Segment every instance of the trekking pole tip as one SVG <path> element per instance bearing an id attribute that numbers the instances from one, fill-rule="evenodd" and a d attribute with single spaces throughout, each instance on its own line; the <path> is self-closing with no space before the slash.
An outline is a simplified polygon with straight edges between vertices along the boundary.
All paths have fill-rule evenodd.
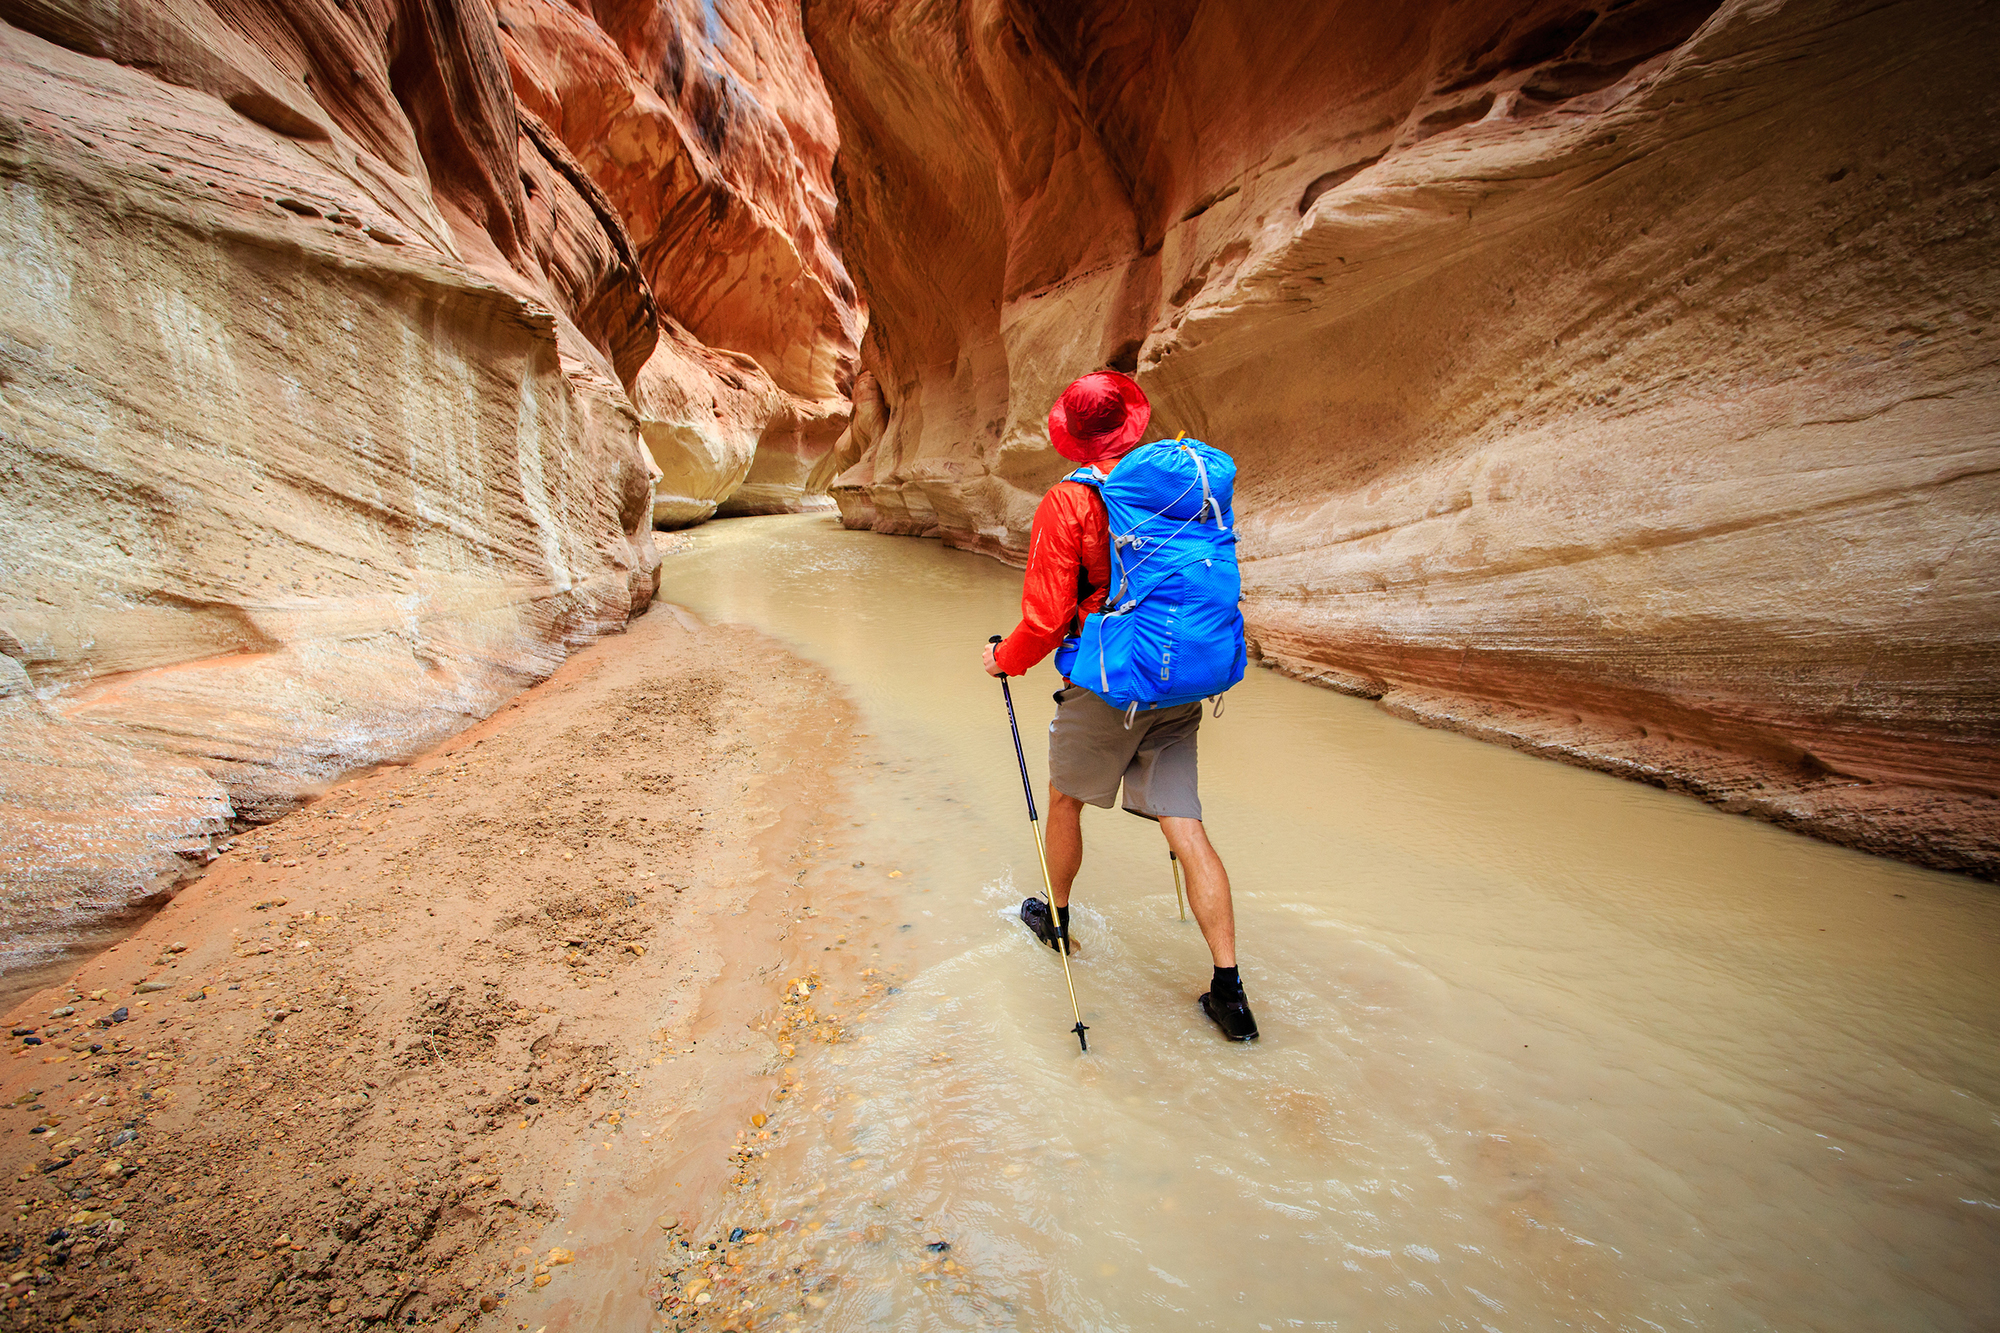
<path id="1" fill-rule="evenodd" d="M 1085 1034 L 1089 1028 L 1079 1020 L 1072 1030 L 1079 1038 L 1080 1052 L 1087 1054 L 1088 1048 Z"/>

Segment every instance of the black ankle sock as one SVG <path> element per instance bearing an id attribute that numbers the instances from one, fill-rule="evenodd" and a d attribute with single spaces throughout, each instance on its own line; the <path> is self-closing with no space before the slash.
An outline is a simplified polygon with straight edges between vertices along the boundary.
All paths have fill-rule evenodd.
<path id="1" fill-rule="evenodd" d="M 1224 967 L 1214 967 L 1210 993 L 1218 1000 L 1232 999 L 1242 996 L 1242 989 L 1239 971 L 1236 966 Z"/>
<path id="2" fill-rule="evenodd" d="M 1070 923 L 1070 909 L 1066 904 L 1056 909 L 1057 922 L 1061 933 L 1067 934 Z"/>

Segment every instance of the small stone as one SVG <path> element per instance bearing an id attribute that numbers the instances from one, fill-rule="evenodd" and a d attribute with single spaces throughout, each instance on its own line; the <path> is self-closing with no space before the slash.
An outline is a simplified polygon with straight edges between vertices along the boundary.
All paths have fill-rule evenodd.
<path id="1" fill-rule="evenodd" d="M 171 983 L 164 981 L 144 981 L 133 987 L 134 994 L 146 994 L 170 989 Z"/>
<path id="2" fill-rule="evenodd" d="M 733 1243 L 741 1241 L 746 1233 L 744 1228 L 737 1227 L 732 1229 L 729 1235 L 729 1241 Z"/>
<path id="3" fill-rule="evenodd" d="M 660 1215 L 656 1220 L 656 1224 L 660 1229 L 670 1231 L 675 1229 L 679 1223 L 678 1217 L 671 1215 Z"/>
<path id="4" fill-rule="evenodd" d="M 75 1010 L 73 1006 L 62 1006 L 51 1011 L 49 1016 L 52 1018 L 61 1018 L 70 1016 L 74 1014 Z"/>
<path id="5" fill-rule="evenodd" d="M 120 1131 L 111 1138 L 109 1147 L 117 1147 L 135 1141 L 138 1136 L 136 1131 L 128 1128 Z"/>
<path id="6" fill-rule="evenodd" d="M 542 1273 L 535 1276 L 533 1280 L 533 1285 L 537 1288 L 545 1286 L 551 1281 L 551 1275 L 547 1273 Z"/>
<path id="7" fill-rule="evenodd" d="M 129 1010 L 125 1007 L 121 1006 L 113 1011 L 110 1018 L 113 1023 L 122 1023 L 128 1020 L 129 1016 Z"/>
<path id="8" fill-rule="evenodd" d="M 550 1251 L 547 1261 L 549 1265 L 562 1265 L 574 1262 L 574 1254 L 566 1248 L 556 1247 Z"/>
<path id="9" fill-rule="evenodd" d="M 345 1310 L 347 1303 L 345 1298 L 336 1297 L 329 1301 L 326 1308 L 329 1314 L 338 1314 Z M 481 1302 L 482 1311 L 489 1312 L 493 1309 L 490 1296 Z"/>
<path id="10" fill-rule="evenodd" d="M 762 1113 L 757 1113 L 752 1115 L 751 1122 L 754 1127 L 761 1128 L 767 1123 L 768 1117 Z"/>
<path id="11" fill-rule="evenodd" d="M 115 1159 L 104 1164 L 100 1171 L 101 1177 L 112 1178 L 121 1175 L 123 1171 L 123 1163 Z"/>

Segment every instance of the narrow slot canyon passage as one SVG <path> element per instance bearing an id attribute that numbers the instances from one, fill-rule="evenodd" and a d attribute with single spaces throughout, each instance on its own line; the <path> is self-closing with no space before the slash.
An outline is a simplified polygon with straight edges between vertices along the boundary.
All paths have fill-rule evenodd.
<path id="1" fill-rule="evenodd" d="M 0 0 L 0 1297 L 0 1333 L 749 1333 L 753 1330 L 1727 1330 L 1982 1333 L 2000 1314 L 2000 25 L 1986 0 L 864 0 Z M 1240 980 L 1182 915 L 1159 827 L 1086 808 L 1069 989 L 1023 901 L 1046 891 L 993 654 L 1124 636 L 1137 647 L 1062 704 L 1065 731 L 1223 691 L 1197 733 L 1203 821 L 1233 880 Z M 1047 814 L 1058 655 L 1007 669 L 1034 800 Z M 1169 822 L 1191 750 L 1145 752 Z M 1108 616 L 1077 601 L 1118 577 Z"/>

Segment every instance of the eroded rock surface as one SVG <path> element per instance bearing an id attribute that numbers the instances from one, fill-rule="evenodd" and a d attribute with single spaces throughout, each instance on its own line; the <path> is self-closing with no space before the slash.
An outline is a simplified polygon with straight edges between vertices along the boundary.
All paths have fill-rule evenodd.
<path id="1" fill-rule="evenodd" d="M 2000 107 L 1988 69 L 2000 32 L 1992 9 L 1965 0 L 1856 8 L 1822 0 L 1435 3 L 891 4 L 814 0 L 805 17 L 841 122 L 842 245 L 872 308 L 864 362 L 879 380 L 887 418 L 850 431 L 834 494 L 849 522 L 1021 558 L 1034 501 L 1066 465 L 1046 447 L 1043 414 L 1068 378 L 1105 364 L 1133 371 L 1154 399 L 1157 429 L 1207 438 L 1238 457 L 1247 615 L 1266 664 L 1368 696 L 1421 720 L 1682 789 L 1844 842 L 1990 876 L 2000 873 L 2000 525 L 2000 387 L 1995 380 Z"/>
<path id="2" fill-rule="evenodd" d="M 233 826 L 279 812 L 342 770 L 411 752 L 462 726 L 648 604 L 657 584 L 654 475 L 689 497 L 673 521 L 703 518 L 745 478 L 767 434 L 782 478 L 797 472 L 801 419 L 839 419 L 857 323 L 851 288 L 826 243 L 832 132 L 793 13 L 755 3 L 633 19 L 639 64 L 572 10 L 562 40 L 528 60 L 509 10 L 417 0 L 342 0 L 324 5 L 143 3 L 108 9 L 50 0 L 0 0 L 0 470 L 0 810 L 7 922 L 16 949 L 78 913 L 123 905 L 170 882 Z M 640 98 L 673 69 L 683 92 L 638 159 L 619 158 Z M 531 76 L 569 79 L 575 102 L 516 101 Z M 589 52 L 613 63 L 579 75 Z"/>
<path id="3" fill-rule="evenodd" d="M 844 428 L 860 325 L 855 289 L 828 238 L 833 223 L 835 126 L 819 73 L 799 27 L 797 5 L 754 0 L 722 6 L 598 5 L 589 13 L 555 0 L 498 0 L 498 18 L 515 90 L 531 117 L 549 126 L 602 190 L 633 239 L 641 269 L 673 321 L 636 393 L 645 438 L 661 474 L 654 515 L 664 527 L 699 522 L 735 496 L 725 513 L 787 512 L 805 506 L 805 477 Z"/>

